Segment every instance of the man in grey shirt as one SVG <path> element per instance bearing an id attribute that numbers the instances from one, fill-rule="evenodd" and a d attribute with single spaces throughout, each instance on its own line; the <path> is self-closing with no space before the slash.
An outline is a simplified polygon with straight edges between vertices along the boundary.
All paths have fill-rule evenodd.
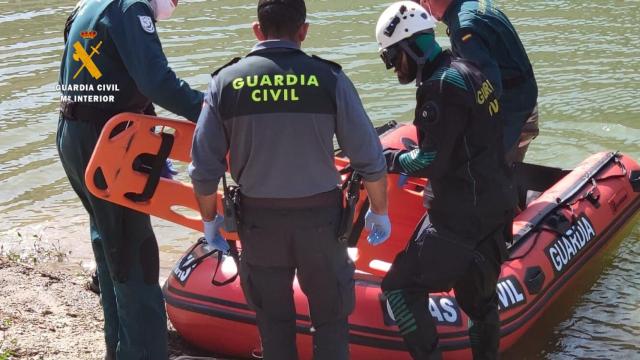
<path id="1" fill-rule="evenodd" d="M 354 266 L 347 254 L 346 244 L 339 242 L 337 235 L 342 208 L 342 195 L 337 187 L 340 177 L 334 165 L 333 146 L 334 135 L 356 171 L 363 176 L 371 206 L 365 218 L 365 226 L 370 232 L 368 240 L 373 246 L 388 239 L 391 228 L 387 213 L 386 166 L 380 142 L 353 85 L 337 64 L 306 54 L 299 49 L 308 31 L 305 0 L 260 0 L 258 6 L 258 21 L 252 27 L 259 42 L 245 58 L 234 60 L 214 73 L 195 132 L 189 171 L 200 207 L 205 227 L 205 237 L 209 244 L 223 251 L 229 249 L 219 232 L 223 219 L 216 211 L 216 193 L 220 178 L 226 173 L 228 152 L 230 173 L 241 190 L 241 215 L 239 233 L 243 248 L 240 272 L 245 297 L 255 311 L 263 345 L 264 359 L 282 360 L 297 359 L 296 339 L 296 314 L 292 288 L 293 278 L 297 275 L 301 288 L 308 298 L 314 338 L 314 359 L 348 360 L 348 317 L 355 305 Z"/>

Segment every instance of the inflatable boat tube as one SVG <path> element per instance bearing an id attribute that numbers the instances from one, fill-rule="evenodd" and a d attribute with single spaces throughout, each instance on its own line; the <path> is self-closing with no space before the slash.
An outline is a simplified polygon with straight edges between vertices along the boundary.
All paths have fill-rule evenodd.
<path id="1" fill-rule="evenodd" d="M 640 208 L 640 165 L 630 158 L 620 153 L 604 152 L 591 155 L 571 171 L 529 164 L 518 164 L 515 170 L 523 210 L 513 222 L 514 242 L 510 247 L 510 259 L 504 263 L 497 287 L 501 324 L 501 351 L 510 348 L 576 279 L 631 221 Z M 181 215 L 175 208 L 197 209 L 191 185 L 158 177 L 158 169 L 140 169 L 140 156 L 146 153 L 146 162 L 158 165 L 166 158 L 187 162 L 194 125 L 187 122 L 122 113 L 110 121 L 103 132 L 86 174 L 87 184 L 96 196 L 199 230 L 201 226 L 198 218 Z M 213 352 L 241 358 L 260 358 L 261 346 L 254 313 L 247 306 L 238 280 L 232 278 L 238 271 L 233 257 L 212 256 L 204 243 L 200 241 L 190 247 L 174 268 L 164 286 L 169 318 L 179 333 L 190 343 Z M 365 240 L 349 251 L 356 262 L 356 307 L 349 319 L 351 359 L 410 359 L 395 325 L 389 306 L 378 285 L 396 253 L 404 248 L 423 212 L 422 191 L 426 183 L 425 179 L 412 179 L 407 187 L 400 189 L 395 186 L 395 175 L 389 175 L 389 210 L 393 225 L 392 238 L 381 246 L 371 248 Z M 452 293 L 431 294 L 425 307 L 437 323 L 441 346 L 447 359 L 471 359 L 467 329 L 469 319 L 458 306 Z M 301 359 L 312 359 L 311 326 L 306 298 L 295 281 L 294 288 L 297 316 L 298 347 Z M 384 147 L 411 148 L 416 142 L 415 127 L 400 123 L 380 136 Z M 347 160 L 338 156 L 335 164 L 339 170 L 347 164 Z M 227 286 L 213 286 L 214 274 L 217 282 L 233 279 Z M 365 196 L 361 196 L 360 206 L 365 205 Z M 231 240 L 235 234 L 224 234 Z"/>

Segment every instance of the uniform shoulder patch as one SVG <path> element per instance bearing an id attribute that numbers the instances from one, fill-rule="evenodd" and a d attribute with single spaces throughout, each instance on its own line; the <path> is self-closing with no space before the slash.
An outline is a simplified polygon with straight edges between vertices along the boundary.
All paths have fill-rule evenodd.
<path id="1" fill-rule="evenodd" d="M 224 65 L 217 69 L 212 73 L 211 72 L 211 77 L 212 77 L 216 76 L 219 72 L 228 67 L 236 63 L 242 59 L 241 57 L 236 57 Z"/>
<path id="2" fill-rule="evenodd" d="M 315 55 L 310 56 L 314 59 L 318 60 L 330 65 L 333 68 L 340 70 L 342 69 L 341 65 L 332 61 L 322 58 L 316 55 Z"/>
<path id="3" fill-rule="evenodd" d="M 155 31 L 155 27 L 153 21 L 153 19 L 149 16 L 141 16 L 139 15 L 138 17 L 140 21 L 141 26 L 144 31 L 152 35 Z"/>

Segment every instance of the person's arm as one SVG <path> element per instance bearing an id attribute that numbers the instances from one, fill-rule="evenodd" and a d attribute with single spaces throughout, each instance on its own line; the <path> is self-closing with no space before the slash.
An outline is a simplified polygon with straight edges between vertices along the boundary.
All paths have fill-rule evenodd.
<path id="1" fill-rule="evenodd" d="M 192 182 L 196 199 L 199 207 L 203 223 L 205 238 L 207 245 L 226 254 L 229 250 L 229 245 L 220 232 L 224 221 L 223 215 L 217 215 L 217 189 L 221 177 L 225 176 L 226 166 L 226 156 L 228 149 L 228 144 L 222 120 L 218 111 L 218 102 L 219 96 L 215 76 L 211 82 L 206 96 L 202 106 L 202 110 L 195 129 L 191 153 L 192 161 L 189 167 L 189 172 Z"/>
<path id="2" fill-rule="evenodd" d="M 436 150 L 427 150 L 423 148 L 418 148 L 410 151 L 402 150 L 396 150 L 390 149 L 385 151 L 385 156 L 389 159 L 387 160 L 388 166 L 388 173 L 399 173 L 407 175 L 418 173 L 429 166 L 435 159 L 437 152 Z"/>
<path id="3" fill-rule="evenodd" d="M 468 108 L 459 103 L 447 103 L 439 104 L 438 114 L 433 122 L 428 119 L 420 119 L 424 122 L 421 126 L 425 132 L 425 138 L 423 142 L 420 146 L 421 151 L 434 155 L 428 165 L 422 171 L 418 171 L 422 176 L 430 178 L 437 178 L 445 174 L 452 161 L 452 156 L 457 146 L 465 146 L 460 140 L 467 123 L 469 111 Z M 422 107 L 433 107 L 435 102 L 431 104 L 427 103 Z"/>
<path id="4" fill-rule="evenodd" d="M 226 172 L 226 154 L 228 150 L 228 145 L 222 121 L 219 114 L 217 105 L 218 91 L 214 77 L 210 84 L 209 90 L 202 105 L 202 110 L 195 129 L 191 153 L 192 161 L 189 167 L 189 172 L 200 209 L 203 221 L 212 221 L 217 213 L 217 190 L 220 179 Z"/>
<path id="5" fill-rule="evenodd" d="M 370 208 L 374 213 L 379 214 L 387 214 L 388 210 L 387 195 L 387 178 L 388 177 L 384 176 L 379 179 L 374 181 L 364 181 L 364 185 L 368 194 L 370 202 Z"/>
<path id="6" fill-rule="evenodd" d="M 153 102 L 174 113 L 193 121 L 197 120 L 200 113 L 203 96 L 202 92 L 194 90 L 184 81 L 178 78 L 174 72 L 169 66 L 161 45 L 153 20 L 153 12 L 149 6 L 140 2 L 137 2 L 125 9 L 121 19 L 111 19 L 113 23 L 109 31 L 119 53 L 128 72 L 135 82 L 141 92 Z"/>
<path id="7" fill-rule="evenodd" d="M 195 194 L 196 198 L 199 208 L 203 223 L 204 222 L 213 221 L 217 214 L 217 193 L 208 195 L 203 195 Z"/>
<path id="8" fill-rule="evenodd" d="M 460 102 L 447 102 L 441 101 L 446 96 L 438 96 L 424 102 L 422 106 L 416 109 L 416 118 L 413 124 L 424 134 L 417 149 L 412 150 L 390 151 L 386 154 L 389 173 L 400 173 L 415 177 L 438 178 L 446 172 L 451 160 L 451 156 L 457 146 L 465 146 L 460 143 L 460 138 L 467 121 L 468 109 Z M 447 96 L 458 96 L 468 98 L 469 95 L 458 92 Z"/>
<path id="9" fill-rule="evenodd" d="M 356 90 L 352 83 L 344 73 L 340 72 L 338 76 L 336 95 L 337 112 L 336 117 L 336 135 L 339 145 L 350 161 L 350 165 L 363 176 L 366 188 L 371 202 L 372 211 L 379 214 L 386 214 L 387 208 L 386 177 L 386 165 L 380 140 L 364 108 Z"/>
<path id="10" fill-rule="evenodd" d="M 488 46 L 482 37 L 468 28 L 462 28 L 450 36 L 451 42 L 455 42 L 456 56 L 472 61 L 493 85 L 496 97 L 500 99 L 502 92 L 502 74 L 498 64 L 491 54 Z"/>

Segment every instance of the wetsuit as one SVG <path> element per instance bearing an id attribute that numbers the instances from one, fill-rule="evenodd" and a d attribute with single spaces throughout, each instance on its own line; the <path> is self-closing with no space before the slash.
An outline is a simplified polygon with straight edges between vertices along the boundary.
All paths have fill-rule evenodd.
<path id="1" fill-rule="evenodd" d="M 413 150 L 387 151 L 386 156 L 390 172 L 429 178 L 435 196 L 428 217 L 423 218 L 404 251 L 398 254 L 382 283 L 382 287 L 407 346 L 414 359 L 429 359 L 437 353 L 437 335 L 434 321 L 427 311 L 427 294 L 455 289 L 457 302 L 475 323 L 470 329 L 474 353 L 482 354 L 477 358 L 492 358 L 497 351 L 499 322 L 496 286 L 501 264 L 506 254 L 505 242 L 510 239 L 512 217 L 511 212 L 515 201 L 502 147 L 499 115 L 500 105 L 495 95 L 495 89 L 471 62 L 452 57 L 450 52 L 444 52 L 424 68 L 424 76 L 417 93 L 417 103 L 414 122 L 418 132 L 419 147 Z"/>
<path id="2" fill-rule="evenodd" d="M 152 9 L 147 1 L 125 0 L 87 0 L 81 2 L 67 23 L 65 34 L 66 43 L 60 71 L 61 108 L 57 134 L 57 146 L 61 162 L 73 189 L 80 198 L 89 215 L 91 242 L 97 266 L 105 321 L 104 328 L 107 354 L 106 359 L 167 359 L 166 315 L 162 293 L 158 283 L 159 261 L 158 248 L 148 215 L 96 198 L 87 189 L 84 179 L 85 170 L 103 126 L 108 119 L 121 112 L 153 113 L 151 102 L 192 120 L 197 120 L 201 107 L 203 94 L 190 88 L 185 82 L 180 80 L 169 67 L 156 32 Z"/>
<path id="3" fill-rule="evenodd" d="M 532 66 L 522 43 L 515 29 L 505 14 L 495 7 L 492 0 L 454 0 L 445 13 L 442 20 L 447 25 L 452 49 L 454 55 L 474 62 L 493 85 L 501 107 L 500 115 L 504 120 L 503 139 L 508 162 L 522 161 L 530 143 L 538 134 L 538 116 L 537 105 L 538 89 Z"/>
<path id="4" fill-rule="evenodd" d="M 214 73 L 195 132 L 190 170 L 195 192 L 200 195 L 209 195 L 215 192 L 227 166 L 225 155 L 229 153 L 229 171 L 242 192 L 239 234 L 242 245 L 240 276 L 245 296 L 256 315 L 266 360 L 297 360 L 296 337 L 296 314 L 292 286 L 295 275 L 308 299 L 313 328 L 314 360 L 345 360 L 349 358 L 347 318 L 354 308 L 354 265 L 347 255 L 346 244 L 338 242 L 337 235 L 341 210 L 341 195 L 336 186 L 341 181 L 334 165 L 333 134 L 355 169 L 368 181 L 375 181 L 386 175 L 385 163 L 379 140 L 354 87 L 338 65 L 304 53 L 293 42 L 272 40 L 259 43 L 246 57 L 232 61 L 229 65 Z"/>

